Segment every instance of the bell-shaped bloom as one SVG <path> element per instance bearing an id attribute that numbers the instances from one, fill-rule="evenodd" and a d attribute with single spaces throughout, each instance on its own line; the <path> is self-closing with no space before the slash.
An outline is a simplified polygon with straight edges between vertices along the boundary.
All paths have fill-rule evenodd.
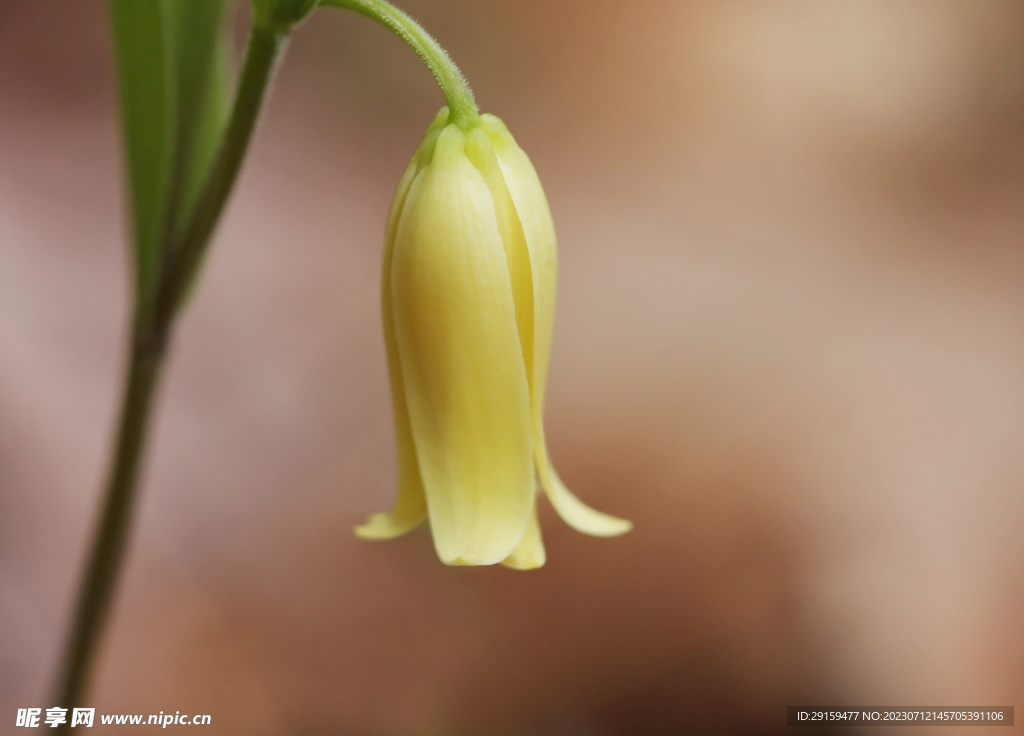
<path id="1" fill-rule="evenodd" d="M 551 345 L 556 278 L 556 239 L 548 204 L 533 166 L 498 117 L 484 115 L 468 132 L 449 122 L 447 109 L 441 110 L 399 183 L 388 218 L 383 266 L 383 320 L 394 412 L 399 475 L 397 500 L 391 512 L 373 514 L 355 533 L 366 539 L 390 539 L 405 533 L 428 518 L 437 554 L 446 565 L 483 565 L 501 563 L 520 570 L 541 567 L 546 559 L 537 518 L 538 481 L 558 514 L 572 527 L 590 535 L 613 536 L 629 531 L 632 523 L 595 511 L 576 498 L 559 479 L 548 458 L 542 421 L 546 378 Z"/>

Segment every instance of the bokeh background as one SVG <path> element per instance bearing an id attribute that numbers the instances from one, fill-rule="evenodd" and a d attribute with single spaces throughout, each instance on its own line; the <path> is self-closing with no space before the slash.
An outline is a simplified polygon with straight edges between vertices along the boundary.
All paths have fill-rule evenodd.
<path id="1" fill-rule="evenodd" d="M 547 189 L 560 238 L 562 268 L 546 421 L 553 458 L 570 487 L 594 506 L 635 520 L 635 532 L 615 540 L 584 538 L 541 509 L 549 563 L 538 572 L 442 567 L 425 528 L 390 544 L 357 541 L 350 528 L 391 503 L 395 477 L 384 352 L 378 321 L 378 273 L 384 220 L 393 187 L 442 98 L 413 54 L 385 30 L 354 14 L 321 10 L 296 35 L 165 374 L 129 556 L 88 703 L 104 713 L 211 713 L 210 734 L 598 735 L 784 732 L 785 705 L 1024 705 L 1024 5 L 1016 0 L 818 0 L 659 2 L 406 0 L 403 6 L 433 31 L 469 75 L 482 107 L 501 116 L 533 159 Z M 50 707 L 47 694 L 104 476 L 121 378 L 129 289 L 118 131 L 105 4 L 99 0 L 4 0 L 0 7 L 0 724 L 22 707 Z"/>

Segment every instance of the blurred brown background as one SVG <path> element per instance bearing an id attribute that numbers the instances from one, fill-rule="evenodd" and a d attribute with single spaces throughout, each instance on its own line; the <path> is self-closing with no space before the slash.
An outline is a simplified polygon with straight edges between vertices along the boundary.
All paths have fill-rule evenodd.
<path id="1" fill-rule="evenodd" d="M 413 54 L 381 28 L 354 14 L 321 10 L 297 34 L 166 373 L 129 560 L 88 703 L 107 713 L 211 713 L 215 734 L 491 734 L 524 736 L 784 732 L 785 705 L 1024 705 L 1024 20 L 1019 0 L 588 2 L 406 0 L 403 5 L 446 45 L 471 79 L 482 107 L 501 116 L 531 156 L 546 186 L 561 240 L 560 289 L 547 418 L 552 455 L 571 488 L 598 508 L 634 519 L 636 531 L 616 540 L 580 536 L 542 509 L 549 564 L 537 573 L 442 567 L 424 529 L 391 544 L 356 541 L 351 526 L 391 503 L 395 473 L 377 288 L 383 223 L 394 184 L 442 99 Z M 121 374 L 128 288 L 120 155 L 105 7 L 99 0 L 4 0 L 0 8 L 0 723 L 45 700 L 106 465 Z"/>

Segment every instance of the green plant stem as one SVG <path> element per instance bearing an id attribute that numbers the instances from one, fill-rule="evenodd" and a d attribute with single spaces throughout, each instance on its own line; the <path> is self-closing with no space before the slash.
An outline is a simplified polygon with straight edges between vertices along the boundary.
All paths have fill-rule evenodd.
<path id="1" fill-rule="evenodd" d="M 147 421 L 163 359 L 163 351 L 152 343 L 133 340 L 115 453 L 102 517 L 94 539 L 77 604 L 59 679 L 55 702 L 63 707 L 72 708 L 79 705 L 87 680 L 88 670 L 110 603 L 123 557 L 131 516 L 142 450 L 146 433 Z"/>
<path id="2" fill-rule="evenodd" d="M 199 266 L 207 245 L 236 179 L 278 61 L 286 45 L 287 31 L 254 26 L 251 30 L 231 116 L 192 219 L 180 238 L 165 245 L 154 309 L 137 303 L 120 423 L 101 519 L 92 543 L 58 676 L 53 704 L 70 709 L 80 705 L 87 686 L 90 666 L 113 598 L 129 532 L 149 416 L 175 316 Z M 67 722 L 56 731 L 63 734 L 70 726 L 72 711 L 67 712 Z"/>
<path id="3" fill-rule="evenodd" d="M 331 6 L 351 10 L 370 18 L 386 26 L 412 48 L 427 66 L 439 84 L 448 104 L 451 122 L 466 130 L 475 125 L 479 118 L 479 112 L 467 80 L 439 43 L 417 22 L 408 15 L 384 0 L 321 0 L 321 6 Z"/>

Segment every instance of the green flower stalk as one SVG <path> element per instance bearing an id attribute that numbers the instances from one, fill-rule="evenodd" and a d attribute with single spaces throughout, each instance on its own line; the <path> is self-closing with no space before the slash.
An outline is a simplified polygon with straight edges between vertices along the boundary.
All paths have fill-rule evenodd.
<path id="1" fill-rule="evenodd" d="M 502 564 L 517 569 L 539 568 L 546 560 L 537 517 L 537 479 L 556 511 L 572 528 L 595 536 L 615 536 L 630 530 L 631 523 L 591 509 L 572 494 L 556 475 L 548 457 L 542 417 L 553 324 L 557 266 L 555 231 L 544 191 L 529 159 L 497 116 L 485 114 L 466 127 L 453 122 L 447 108 L 439 113 L 398 185 L 388 220 L 382 278 L 382 306 L 393 401 L 399 471 L 398 498 L 391 512 L 372 515 L 355 533 L 366 539 L 387 539 L 402 535 L 429 517 L 436 552 L 444 563 L 454 565 Z"/>

